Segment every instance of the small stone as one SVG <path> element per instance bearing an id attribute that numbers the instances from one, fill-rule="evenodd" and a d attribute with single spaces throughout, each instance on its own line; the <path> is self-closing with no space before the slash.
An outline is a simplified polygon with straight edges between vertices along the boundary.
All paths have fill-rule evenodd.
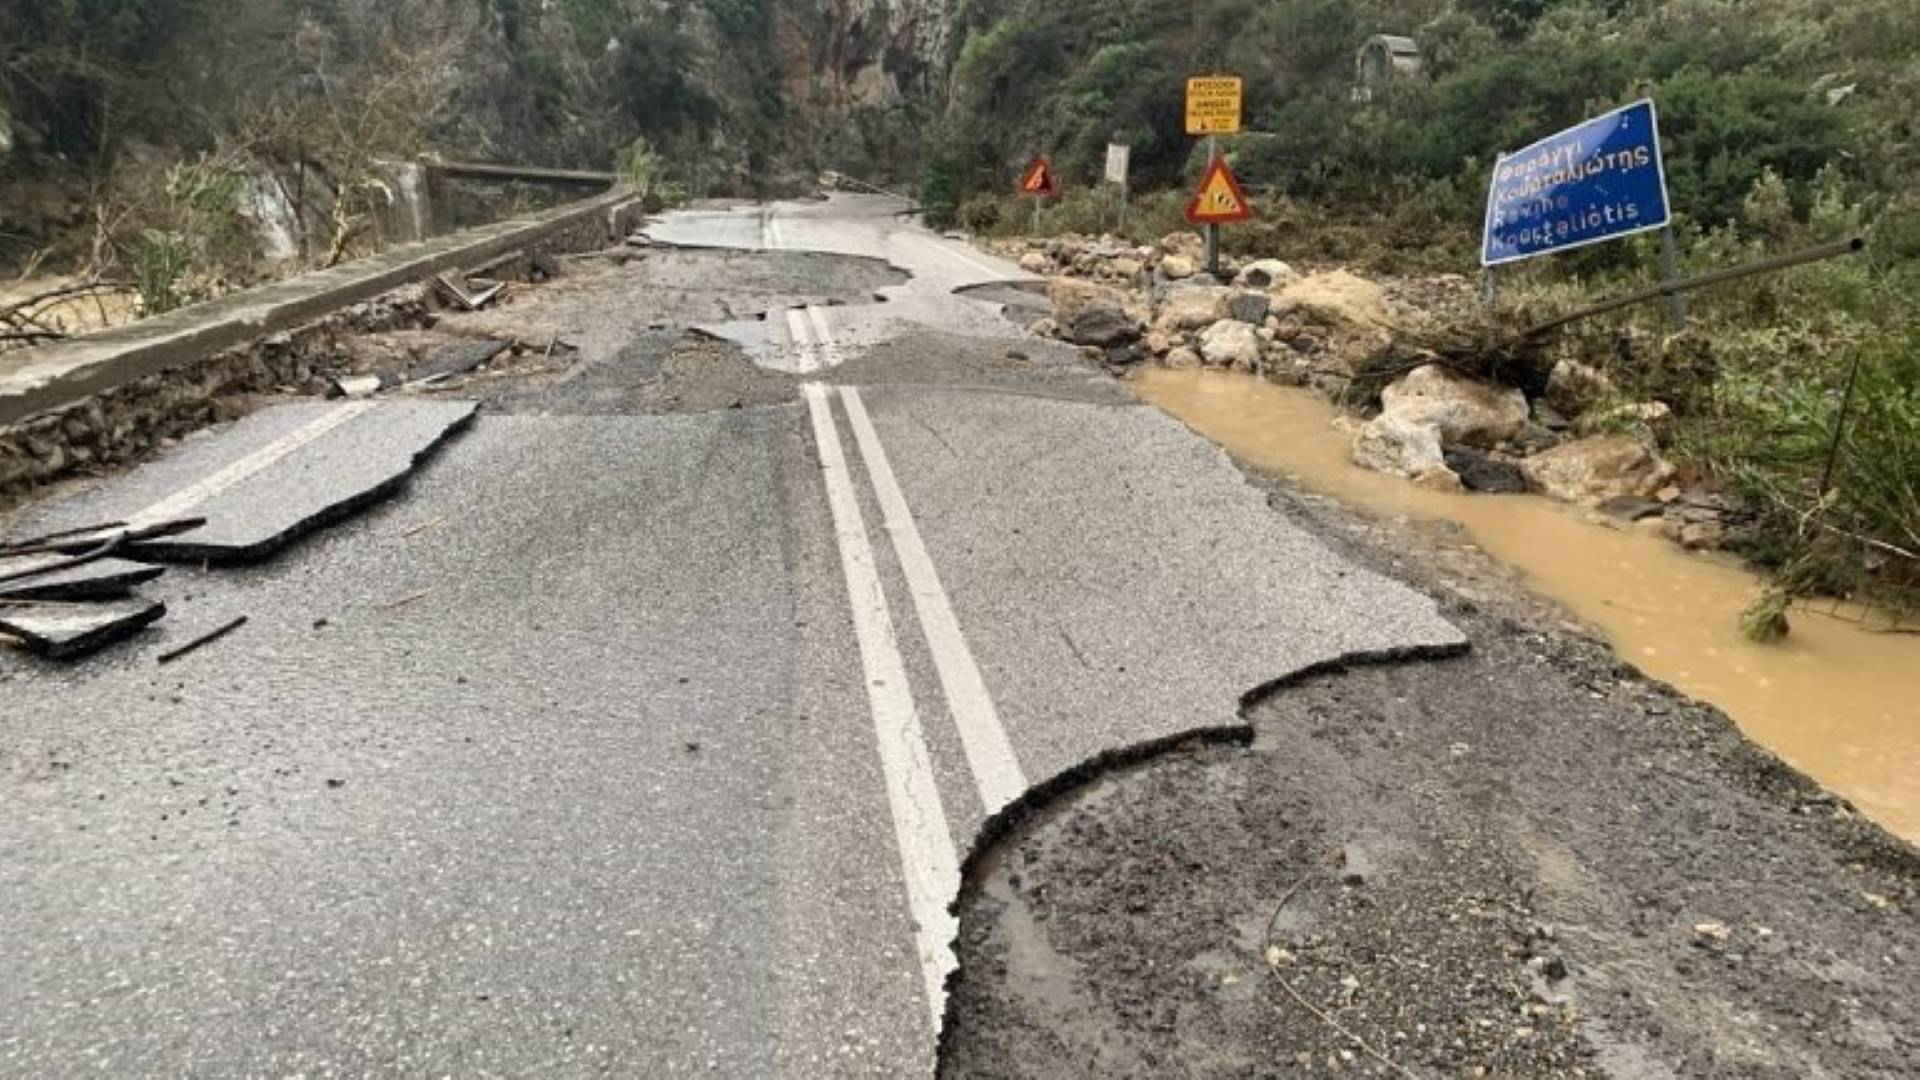
<path id="1" fill-rule="evenodd" d="M 1257 325 L 1263 324 L 1271 312 L 1272 300 L 1267 293 L 1247 291 L 1230 295 L 1226 302 L 1226 312 L 1230 318 L 1240 322 Z"/>
<path id="2" fill-rule="evenodd" d="M 1717 551 L 1726 545 L 1727 529 L 1718 523 L 1708 522 L 1698 522 L 1685 525 L 1680 531 L 1680 542 L 1690 551 Z"/>
<path id="3" fill-rule="evenodd" d="M 1656 516 L 1641 519 L 1633 524 L 1633 530 L 1637 533 L 1669 542 L 1680 542 L 1682 529 L 1680 524 L 1664 516 Z"/>
<path id="4" fill-rule="evenodd" d="M 1268 290 L 1296 279 L 1299 275 L 1289 264 L 1277 259 L 1264 259 L 1253 262 L 1242 268 L 1236 278 L 1236 284 L 1263 290 Z"/>
<path id="5" fill-rule="evenodd" d="M 1194 277 L 1198 270 L 1197 261 L 1184 255 L 1169 254 L 1160 261 L 1160 271 L 1169 280 L 1179 281 Z"/>
<path id="6" fill-rule="evenodd" d="M 1199 354 L 1190 348 L 1182 347 L 1171 350 L 1164 358 L 1164 363 L 1167 368 L 1177 370 L 1187 370 L 1196 369 L 1202 366 L 1202 360 Z"/>
<path id="7" fill-rule="evenodd" d="M 1732 931 L 1723 923 L 1709 921 L 1696 924 L 1694 928 L 1695 933 L 1702 941 L 1723 942 L 1729 940 Z"/>
<path id="8" fill-rule="evenodd" d="M 1030 252 L 1022 257 L 1019 261 L 1020 269 L 1024 272 L 1036 275 L 1043 275 L 1049 273 L 1052 268 L 1051 260 L 1045 255 L 1038 252 Z"/>

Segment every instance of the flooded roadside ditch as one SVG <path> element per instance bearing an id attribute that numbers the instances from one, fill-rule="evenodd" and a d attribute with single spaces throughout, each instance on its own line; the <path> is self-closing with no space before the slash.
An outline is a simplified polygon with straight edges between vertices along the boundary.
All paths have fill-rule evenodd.
<path id="1" fill-rule="evenodd" d="M 1920 840 L 1920 638 L 1878 633 L 1818 610 L 1796 609 L 1792 637 L 1779 645 L 1755 645 L 1740 635 L 1739 616 L 1763 585 L 1755 574 L 1724 558 L 1691 554 L 1666 541 L 1596 523 L 1579 510 L 1533 496 L 1456 495 L 1431 492 L 1351 464 L 1346 441 L 1331 426 L 1335 410 L 1315 395 L 1245 375 L 1147 368 L 1128 382 L 1135 392 L 1259 471 L 1284 475 L 1308 490 L 1375 514 L 1457 523 L 1486 554 L 1522 572 L 1530 586 L 1605 634 L 1619 654 L 1645 672 L 1727 712 L 1751 738 L 1851 802 L 1899 836 L 1920 844 Z"/>

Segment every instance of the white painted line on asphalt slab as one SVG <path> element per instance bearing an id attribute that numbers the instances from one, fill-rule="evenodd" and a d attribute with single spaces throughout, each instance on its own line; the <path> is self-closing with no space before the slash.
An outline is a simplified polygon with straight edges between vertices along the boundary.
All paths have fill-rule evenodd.
<path id="1" fill-rule="evenodd" d="M 335 407 L 303 426 L 281 437 L 189 486 L 128 518 L 128 526 L 136 529 L 184 518 L 195 508 L 274 465 L 288 456 L 374 408 L 378 402 L 353 402 Z"/>
<path id="2" fill-rule="evenodd" d="M 834 420 L 828 389 L 818 383 L 801 388 L 809 409 L 845 578 L 908 896 L 932 1028 L 937 1037 L 944 1016 L 946 978 L 957 965 L 951 946 L 958 933 L 958 922 L 948 909 L 960 886 L 958 859 L 936 782 L 924 731 L 915 706 L 864 520 Z"/>
<path id="3" fill-rule="evenodd" d="M 918 232 L 908 232 L 907 235 L 964 264 L 970 268 L 985 274 L 993 280 L 1007 280 L 1008 276 L 1005 271 L 956 248 L 946 241 Z"/>
<path id="4" fill-rule="evenodd" d="M 793 374 L 810 374 L 820 367 L 816 346 L 811 337 L 805 314 L 801 309 L 790 309 L 785 313 L 789 335 L 799 351 L 793 367 Z"/>
<path id="5" fill-rule="evenodd" d="M 1020 798 L 1028 784 L 983 678 L 876 431 L 857 388 L 844 386 L 840 391 L 856 441 L 898 558 L 988 817 Z"/>
<path id="6" fill-rule="evenodd" d="M 820 354 L 818 366 L 837 367 L 842 363 L 844 358 L 833 336 L 823 308 L 810 304 L 806 310 L 816 332 L 815 338 Z"/>

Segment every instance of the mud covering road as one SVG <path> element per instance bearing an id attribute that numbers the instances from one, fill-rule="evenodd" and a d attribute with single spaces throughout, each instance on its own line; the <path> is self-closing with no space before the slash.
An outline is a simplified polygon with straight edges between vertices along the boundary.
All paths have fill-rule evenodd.
<path id="1" fill-rule="evenodd" d="M 940 1075 L 951 1077 L 1588 1076 L 1627 1077 L 1912 1077 L 1920 1057 L 1920 858 L 1746 740 L 1724 716 L 1641 679 L 1600 645 L 1549 623 L 1551 612 L 1495 573 L 1463 573 L 1457 551 L 1441 559 L 1355 545 L 1353 535 L 1407 534 L 1276 490 L 1275 512 L 1315 523 L 1360 559 L 1397 568 L 1443 595 L 1461 581 L 1494 611 L 1455 600 L 1445 612 L 1473 641 L 1463 657 L 1355 667 L 1274 689 L 1246 712 L 1248 743 L 1195 745 L 1092 778 L 1022 820 L 970 863 L 961 899 L 961 968 L 952 985 Z"/>

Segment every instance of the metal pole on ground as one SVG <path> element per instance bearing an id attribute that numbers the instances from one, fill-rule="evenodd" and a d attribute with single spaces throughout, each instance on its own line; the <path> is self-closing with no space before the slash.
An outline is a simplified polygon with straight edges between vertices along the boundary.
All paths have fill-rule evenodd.
<path id="1" fill-rule="evenodd" d="M 1498 287 L 1497 268 L 1490 266 L 1484 269 L 1483 276 L 1483 303 L 1486 308 L 1491 309 L 1496 305 L 1498 297 Z"/>

